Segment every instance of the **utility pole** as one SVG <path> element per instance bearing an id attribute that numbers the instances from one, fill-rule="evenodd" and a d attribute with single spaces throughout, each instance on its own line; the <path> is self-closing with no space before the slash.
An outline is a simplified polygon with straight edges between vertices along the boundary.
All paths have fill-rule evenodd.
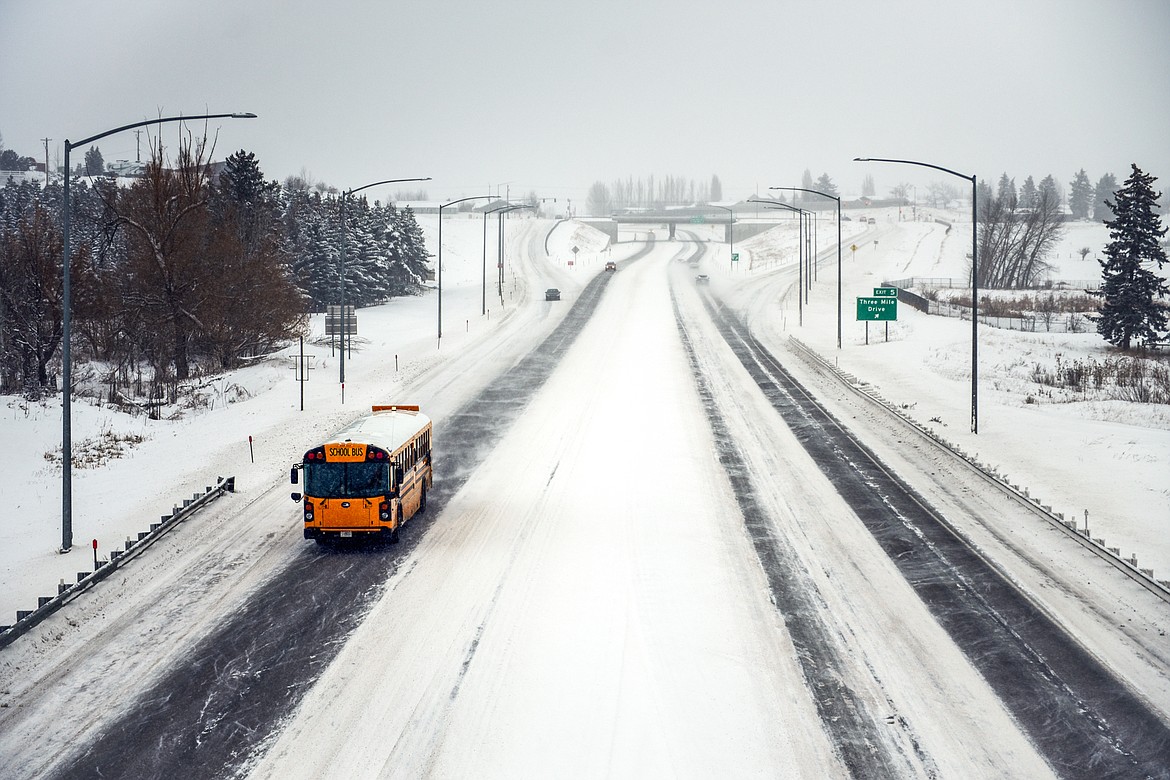
<path id="1" fill-rule="evenodd" d="M 45 156 L 46 187 L 46 189 L 49 185 L 49 176 L 50 176 L 48 143 L 54 139 L 48 138 L 40 139 L 44 142 Z"/>
<path id="2" fill-rule="evenodd" d="M 139 129 L 134 131 L 136 138 L 136 162 L 141 163 L 140 152 L 140 137 L 143 130 Z"/>

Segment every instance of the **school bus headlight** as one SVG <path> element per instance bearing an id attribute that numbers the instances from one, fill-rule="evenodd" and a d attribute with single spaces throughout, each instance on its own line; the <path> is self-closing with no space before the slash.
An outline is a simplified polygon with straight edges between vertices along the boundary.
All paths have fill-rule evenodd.
<path id="1" fill-rule="evenodd" d="M 379 505 L 380 520 L 385 521 L 389 521 L 390 517 L 390 502 L 381 502 Z"/>
<path id="2" fill-rule="evenodd" d="M 314 513 L 310 510 L 305 510 L 304 517 L 306 522 L 311 522 L 314 517 Z"/>

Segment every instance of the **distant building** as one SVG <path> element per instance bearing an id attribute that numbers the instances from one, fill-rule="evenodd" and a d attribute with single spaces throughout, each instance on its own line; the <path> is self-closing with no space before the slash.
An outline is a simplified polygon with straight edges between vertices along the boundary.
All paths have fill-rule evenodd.
<path id="1" fill-rule="evenodd" d="M 135 178 L 142 177 L 145 173 L 146 164 L 140 162 L 124 160 L 118 160 L 111 163 L 107 164 L 108 171 L 119 177 L 124 177 Z"/>

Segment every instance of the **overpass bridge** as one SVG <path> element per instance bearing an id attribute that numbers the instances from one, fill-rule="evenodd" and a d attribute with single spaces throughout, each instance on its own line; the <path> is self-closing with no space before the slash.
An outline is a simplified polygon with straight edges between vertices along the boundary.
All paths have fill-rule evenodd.
<path id="1" fill-rule="evenodd" d="M 733 217 L 731 213 L 723 210 L 698 207 L 651 211 L 647 210 L 629 213 L 616 213 L 608 217 L 579 217 L 578 220 L 608 234 L 612 242 L 617 243 L 620 229 L 624 226 L 650 225 L 667 227 L 669 233 L 668 240 L 674 240 L 678 226 L 701 225 L 723 226 L 722 237 L 724 243 L 744 240 L 775 227 L 779 221 L 754 221 L 744 222 Z"/>

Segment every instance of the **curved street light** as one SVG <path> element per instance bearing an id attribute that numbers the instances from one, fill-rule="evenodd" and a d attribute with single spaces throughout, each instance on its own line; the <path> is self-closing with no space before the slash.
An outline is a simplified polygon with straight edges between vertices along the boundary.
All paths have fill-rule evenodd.
<path id="1" fill-rule="evenodd" d="M 486 240 L 487 222 L 488 214 L 503 210 L 510 207 L 506 205 L 497 207 L 493 209 L 485 209 L 483 212 L 483 255 L 481 303 L 481 315 L 486 315 Z M 502 264 L 502 257 L 497 261 Z"/>
<path id="2" fill-rule="evenodd" d="M 854 161 L 871 162 L 885 162 L 912 165 L 934 169 L 970 181 L 972 188 L 972 250 L 971 257 L 972 313 L 971 429 L 971 433 L 978 434 L 978 403 L 977 399 L 978 349 L 977 333 L 978 315 L 977 250 L 977 178 L 975 174 L 968 175 L 940 166 L 924 162 L 900 159 L 857 157 Z"/>
<path id="3" fill-rule="evenodd" d="M 837 348 L 842 349 L 842 251 L 841 228 L 841 203 L 840 196 L 805 188 L 787 187 L 772 187 L 768 189 L 806 192 L 835 200 L 837 215 L 837 339 Z"/>
<path id="4" fill-rule="evenodd" d="M 123 131 L 145 126 L 181 121 L 232 118 L 250 119 L 258 116 L 253 113 L 234 112 L 226 113 L 167 117 L 131 123 L 93 135 L 76 142 L 64 141 L 63 226 L 62 347 L 63 414 L 62 455 L 62 552 L 68 552 L 72 546 L 71 441 L 71 280 L 70 245 L 70 154 L 73 149 Z"/>
<path id="5" fill-rule="evenodd" d="M 437 274 L 438 300 L 437 310 L 437 337 L 441 342 L 442 332 L 442 227 L 443 209 L 450 206 L 467 201 L 479 199 L 494 199 L 490 194 L 482 196 L 471 196 L 451 201 L 440 205 L 438 209 L 438 241 Z"/>
<path id="6" fill-rule="evenodd" d="M 781 201 L 759 200 L 748 200 L 751 202 L 765 204 L 766 209 L 772 210 L 786 209 L 798 213 L 798 325 L 803 327 L 803 310 L 806 292 L 806 278 L 804 269 L 806 237 L 804 228 L 807 211 Z"/>
<path id="7" fill-rule="evenodd" d="M 430 181 L 430 177 L 423 178 L 408 178 L 384 180 L 343 191 L 339 199 L 339 215 L 341 226 L 340 251 L 340 311 L 341 327 L 340 340 L 341 346 L 339 366 L 339 383 L 344 385 L 345 379 L 346 337 L 348 333 L 348 317 L 346 316 L 345 301 L 346 266 L 345 262 L 347 225 L 345 215 L 345 204 L 348 197 L 354 193 L 376 186 L 392 183 Z"/>
<path id="8" fill-rule="evenodd" d="M 517 210 L 527 208 L 532 209 L 536 208 L 535 204 L 515 204 L 492 210 L 497 212 L 499 257 L 498 264 L 498 276 L 497 293 L 501 300 L 501 305 L 503 305 L 502 287 L 503 279 L 503 268 L 505 252 L 504 246 L 503 217 L 506 213 Z"/>

